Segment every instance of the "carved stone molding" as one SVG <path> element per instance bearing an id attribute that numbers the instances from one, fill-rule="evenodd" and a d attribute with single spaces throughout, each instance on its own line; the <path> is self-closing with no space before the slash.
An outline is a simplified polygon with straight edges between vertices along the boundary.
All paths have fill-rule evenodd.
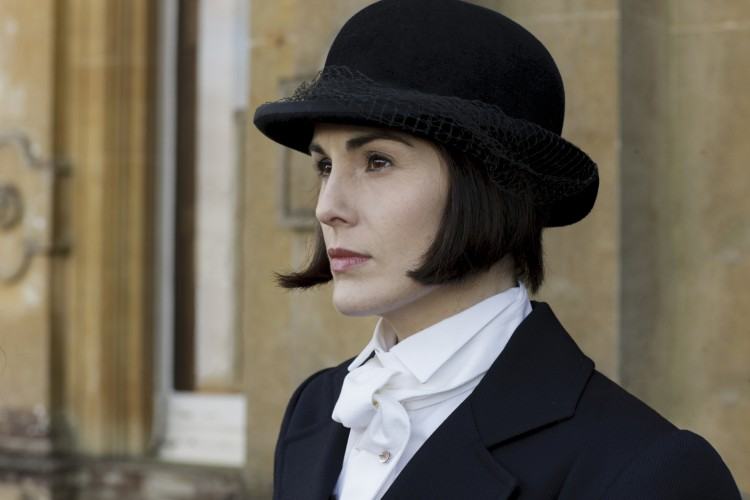
<path id="1" fill-rule="evenodd" d="M 0 240 L 10 240 L 10 246 L 14 248 L 13 257 L 5 257 L 0 269 L 0 284 L 12 284 L 21 279 L 29 267 L 32 259 L 38 255 L 53 255 L 64 254 L 68 249 L 68 245 L 49 241 L 50 230 L 41 232 L 24 227 L 32 224 L 38 227 L 52 227 L 47 213 L 26 213 L 26 198 L 43 198 L 47 206 L 51 205 L 54 192 L 54 183 L 56 176 L 68 173 L 69 168 L 66 162 L 45 159 L 37 150 L 27 133 L 21 130 L 0 131 L 0 150 L 12 150 L 13 154 L 6 157 L 0 172 Z M 35 192 L 25 191 L 23 185 L 8 179 L 8 174 L 14 170 L 17 177 L 39 175 L 51 177 L 48 181 L 34 183 Z"/>

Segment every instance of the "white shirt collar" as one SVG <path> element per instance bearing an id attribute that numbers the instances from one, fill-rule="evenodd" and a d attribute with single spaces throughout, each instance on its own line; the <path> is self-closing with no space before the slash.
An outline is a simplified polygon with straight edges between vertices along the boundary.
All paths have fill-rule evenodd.
<path id="1" fill-rule="evenodd" d="M 377 323 L 371 340 L 347 368 L 350 372 L 366 361 L 374 353 L 389 352 L 397 358 L 421 383 L 425 382 L 458 351 L 491 321 L 520 298 L 521 294 L 526 295 L 526 291 L 522 284 L 492 296 L 456 314 L 413 334 L 397 344 L 394 333 L 384 325 L 382 317 Z"/>

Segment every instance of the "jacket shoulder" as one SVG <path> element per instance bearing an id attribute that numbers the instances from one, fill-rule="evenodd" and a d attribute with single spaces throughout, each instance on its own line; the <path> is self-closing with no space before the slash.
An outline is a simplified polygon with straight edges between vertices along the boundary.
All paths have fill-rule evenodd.
<path id="1" fill-rule="evenodd" d="M 714 448 L 703 438 L 689 431 L 675 430 L 655 441 L 635 456 L 616 478 L 603 497 L 613 500 L 636 498 L 647 500 L 698 500 L 710 498 L 725 500 L 740 500 L 740 494 L 728 468 Z"/>
<path id="2" fill-rule="evenodd" d="M 595 370 L 582 394 L 576 409 L 575 418 L 586 425 L 592 432 L 591 438 L 604 440 L 617 439 L 625 441 L 631 446 L 637 446 L 642 443 L 647 443 L 655 437 L 670 432 L 675 429 L 674 425 L 652 408 L 635 396 L 599 372 Z"/>
<path id="3" fill-rule="evenodd" d="M 583 498 L 696 499 L 700 498 L 739 499 L 739 494 L 730 473 L 716 451 L 700 436 L 677 428 L 652 408 L 600 373 L 595 371 L 581 397 L 574 419 L 579 439 L 578 453 L 572 463 L 564 490 L 574 494 L 564 498 Z M 712 494 L 701 494 L 708 489 L 712 490 Z"/>
<path id="4" fill-rule="evenodd" d="M 338 398 L 350 359 L 336 366 L 323 369 L 312 374 L 299 385 L 291 397 L 286 410 L 282 424 L 279 440 L 289 438 L 300 432 L 304 432 L 320 424 L 330 422 L 333 409 Z"/>
<path id="5" fill-rule="evenodd" d="M 285 410 L 276 444 L 274 456 L 274 491 L 280 491 L 280 474 L 283 458 L 283 445 L 285 441 L 298 435 L 309 431 L 322 424 L 330 422 L 332 410 L 341 388 L 341 382 L 347 371 L 346 369 L 351 360 L 347 360 L 337 366 L 320 370 L 307 377 L 294 391 Z"/>

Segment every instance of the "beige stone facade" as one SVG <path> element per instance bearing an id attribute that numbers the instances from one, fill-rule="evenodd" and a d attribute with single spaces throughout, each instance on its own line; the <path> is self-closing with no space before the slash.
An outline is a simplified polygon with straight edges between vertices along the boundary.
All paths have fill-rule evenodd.
<path id="1" fill-rule="evenodd" d="M 158 271 L 154 248 L 158 136 L 158 46 L 161 11 L 149 0 L 0 1 L 0 498 L 93 498 L 108 487 L 123 499 L 138 491 L 142 498 L 267 498 L 270 490 L 273 449 L 282 413 L 293 389 L 310 373 L 355 355 L 370 336 L 375 319 L 342 317 L 331 307 L 329 286 L 305 293 L 285 292 L 274 286 L 272 272 L 294 270 L 308 258 L 311 179 L 297 172 L 305 157 L 284 153 L 250 126 L 245 128 L 241 176 L 237 192 L 239 248 L 236 322 L 242 335 L 241 392 L 247 400 L 246 464 L 230 470 L 167 465 L 155 459 L 154 374 L 161 368 L 154 317 L 159 304 L 153 277 Z M 563 323 L 602 370 L 676 423 L 705 436 L 723 455 L 744 493 L 750 491 L 750 331 L 743 313 L 750 309 L 750 177 L 748 170 L 750 117 L 750 4 L 746 0 L 483 0 L 476 3 L 505 12 L 536 34 L 549 47 L 563 74 L 567 97 L 565 135 L 599 163 L 602 183 L 596 207 L 588 218 L 573 227 L 546 231 L 547 280 L 537 299 L 551 303 Z M 291 83 L 316 73 L 339 26 L 367 0 L 249 0 L 248 118 L 258 104 L 281 97 Z M 3 227 L 2 218 L 12 219 L 11 185 L 23 200 L 22 216 Z M 287 192 L 280 179 L 286 166 L 292 186 Z"/>

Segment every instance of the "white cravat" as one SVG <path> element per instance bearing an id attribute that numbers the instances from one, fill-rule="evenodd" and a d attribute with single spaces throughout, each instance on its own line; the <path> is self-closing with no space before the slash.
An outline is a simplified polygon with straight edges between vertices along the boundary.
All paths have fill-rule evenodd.
<path id="1" fill-rule="evenodd" d="M 351 364 L 332 416 L 334 420 L 351 429 L 342 469 L 334 493 L 339 500 L 364 500 L 380 498 L 413 456 L 432 433 L 473 390 L 507 343 L 515 329 L 532 310 L 525 288 L 520 285 L 493 296 L 461 312 L 410 336 L 398 344 L 392 331 L 380 319 L 368 345 Z"/>

